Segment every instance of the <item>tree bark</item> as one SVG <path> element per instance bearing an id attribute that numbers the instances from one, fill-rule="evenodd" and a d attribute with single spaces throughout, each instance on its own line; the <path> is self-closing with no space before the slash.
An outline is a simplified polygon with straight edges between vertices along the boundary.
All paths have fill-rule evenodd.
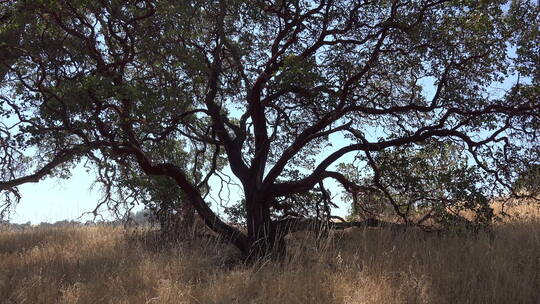
<path id="1" fill-rule="evenodd" d="M 286 234 L 284 230 L 279 229 L 279 227 L 276 223 L 272 221 L 270 214 L 270 205 L 266 200 L 262 200 L 255 198 L 251 198 L 246 200 L 248 234 L 249 250 L 247 256 L 247 261 L 256 261 L 263 258 L 269 257 L 273 259 L 281 259 L 286 253 L 286 246 L 284 238 Z"/>
<path id="2" fill-rule="evenodd" d="M 173 178 L 186 194 L 188 201 L 209 228 L 228 241 L 235 245 L 246 256 L 249 251 L 249 239 L 242 232 L 222 221 L 211 209 L 205 202 L 197 188 L 189 182 L 182 169 L 174 165 L 166 163 L 157 164 L 153 164 L 149 158 L 139 149 L 135 148 L 128 149 L 123 151 L 120 147 L 115 150 L 121 154 L 125 151 L 135 156 L 141 168 L 146 174 L 153 175 L 165 175 Z"/>

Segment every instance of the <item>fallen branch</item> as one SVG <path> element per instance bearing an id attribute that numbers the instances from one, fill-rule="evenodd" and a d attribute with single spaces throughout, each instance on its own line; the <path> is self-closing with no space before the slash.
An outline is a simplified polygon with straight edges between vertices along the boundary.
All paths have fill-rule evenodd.
<path id="1" fill-rule="evenodd" d="M 275 222 L 278 228 L 278 229 L 285 232 L 285 234 L 301 231 L 309 230 L 310 231 L 333 230 L 341 230 L 352 227 L 365 228 L 373 227 L 378 228 L 388 228 L 394 231 L 404 231 L 412 226 L 408 225 L 395 223 L 380 220 L 373 218 L 367 219 L 363 221 L 347 222 L 339 222 L 323 221 L 315 219 L 303 218 L 287 218 Z"/>

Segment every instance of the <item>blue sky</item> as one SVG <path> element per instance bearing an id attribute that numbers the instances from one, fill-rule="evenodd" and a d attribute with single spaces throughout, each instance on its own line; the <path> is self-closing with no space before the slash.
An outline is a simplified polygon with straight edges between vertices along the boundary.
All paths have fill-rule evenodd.
<path id="1" fill-rule="evenodd" d="M 82 166 L 78 166 L 73 172 L 72 177 L 66 180 L 62 180 L 54 178 L 47 178 L 37 183 L 21 185 L 20 190 L 22 195 L 22 199 L 12 215 L 10 221 L 17 223 L 24 223 L 29 221 L 35 224 L 42 222 L 54 222 L 66 219 L 75 219 L 85 212 L 90 211 L 95 207 L 100 195 L 98 189 L 90 190 L 93 180 L 93 176 L 85 171 Z"/>

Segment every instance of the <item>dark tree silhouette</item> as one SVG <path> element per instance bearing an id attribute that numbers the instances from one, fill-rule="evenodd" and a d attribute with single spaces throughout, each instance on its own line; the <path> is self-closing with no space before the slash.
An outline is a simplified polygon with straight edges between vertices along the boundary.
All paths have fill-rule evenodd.
<path id="1" fill-rule="evenodd" d="M 277 218 L 275 213 L 296 209 L 283 204 L 302 204 L 292 196 L 317 191 L 324 195 L 324 179 L 334 179 L 351 193 L 383 191 L 385 186 L 363 187 L 332 167 L 350 153 L 364 156 L 377 176 L 376 156 L 386 149 L 419 143 L 435 138 L 463 146 L 462 157 L 468 157 L 492 180 L 494 189 L 510 188 L 517 170 L 539 154 L 538 53 L 538 7 L 531 1 L 366 0 L 280 1 L 148 1 L 28 1 L 20 0 L 0 4 L 1 16 L 1 58 L 0 188 L 5 195 L 5 204 L 11 204 L 18 194 L 17 185 L 38 181 L 46 175 L 66 175 L 74 163 L 85 160 L 99 168 L 103 180 L 122 167 L 134 167 L 148 175 L 167 176 L 174 180 L 194 209 L 212 230 L 234 243 L 248 257 L 285 253 L 284 235 L 297 223 L 306 222 L 301 218 Z M 242 187 L 248 228 L 246 233 L 222 221 L 204 199 L 210 177 L 219 175 L 219 160 L 223 160 Z M 179 164 L 167 151 L 168 146 L 181 141 L 189 158 Z M 507 90 L 495 89 L 504 83 Z"/>

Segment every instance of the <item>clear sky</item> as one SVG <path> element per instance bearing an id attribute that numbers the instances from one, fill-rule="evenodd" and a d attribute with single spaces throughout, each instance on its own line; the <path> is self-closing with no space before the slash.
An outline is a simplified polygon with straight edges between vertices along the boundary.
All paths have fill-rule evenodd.
<path id="1" fill-rule="evenodd" d="M 100 197 L 98 189 L 90 190 L 91 185 L 93 180 L 93 176 L 85 171 L 82 166 L 78 166 L 73 172 L 72 177 L 66 180 L 62 180 L 54 178 L 48 178 L 44 179 L 38 183 L 26 184 L 19 187 L 23 198 L 11 216 L 11 222 L 20 223 L 24 223 L 29 221 L 35 224 L 42 222 L 54 222 L 66 219 L 70 220 L 76 219 L 84 213 L 93 210 Z"/>

